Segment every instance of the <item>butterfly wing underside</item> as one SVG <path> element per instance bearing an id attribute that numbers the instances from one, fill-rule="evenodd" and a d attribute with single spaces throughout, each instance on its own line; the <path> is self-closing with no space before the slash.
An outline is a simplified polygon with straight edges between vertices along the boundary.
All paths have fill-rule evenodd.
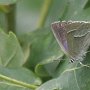
<path id="1" fill-rule="evenodd" d="M 64 26 L 65 26 L 65 23 L 63 22 L 64 23 L 60 22 L 62 23 L 58 22 L 54 22 L 56 23 L 52 23 L 52 25 L 51 25 L 53 33 L 56 38 L 56 39 L 58 42 L 58 43 L 65 54 L 68 54 L 68 48 L 67 43 L 67 39 L 66 36 L 67 38 L 67 33 Z"/>
<path id="2" fill-rule="evenodd" d="M 72 59 L 72 58 L 77 59 L 82 59 L 83 53 L 83 52 L 85 53 L 88 48 L 90 44 L 90 23 L 82 22 L 77 21 L 79 22 L 77 22 L 73 21 L 75 22 L 70 21 L 66 22 L 65 21 L 63 22 L 56 22 L 52 24 L 52 29 L 55 36 L 60 46 L 64 52 L 65 53 Z"/>
<path id="3" fill-rule="evenodd" d="M 66 27 L 68 32 L 67 33 L 67 40 L 68 44 L 69 52 L 70 55 L 77 60 L 80 59 L 78 60 L 83 60 L 83 54 L 84 56 L 90 44 L 90 23 L 80 22 L 73 22 L 75 23 L 67 24 Z"/>

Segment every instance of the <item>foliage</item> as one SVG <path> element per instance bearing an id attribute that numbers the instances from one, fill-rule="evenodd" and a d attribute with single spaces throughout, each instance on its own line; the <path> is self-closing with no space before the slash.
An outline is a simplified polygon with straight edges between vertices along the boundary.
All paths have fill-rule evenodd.
<path id="1" fill-rule="evenodd" d="M 89 21 L 90 19 L 90 0 L 0 0 L 0 52 L 0 90 L 52 90 L 90 90 L 90 66 L 89 68 L 90 60 L 90 53 L 87 53 L 87 54 L 84 61 L 82 62 L 84 65 L 79 64 L 78 62 L 74 63 L 69 63 L 68 59 L 61 50 L 54 37 L 52 33 L 51 28 L 50 26 L 52 22 L 60 20 L 67 20 L 65 21 L 71 20 L 75 20 L 81 21 L 79 20 Z M 64 59 L 61 61 L 57 59 L 59 59 Z"/>

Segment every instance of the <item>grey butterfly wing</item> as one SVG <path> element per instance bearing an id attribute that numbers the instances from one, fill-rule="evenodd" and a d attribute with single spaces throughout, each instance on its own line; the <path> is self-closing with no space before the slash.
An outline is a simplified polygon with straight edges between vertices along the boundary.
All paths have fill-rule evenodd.
<path id="1" fill-rule="evenodd" d="M 74 34 L 75 39 L 76 38 L 80 38 L 80 36 L 83 40 L 82 50 L 83 48 L 83 50 L 87 50 L 87 49 L 90 45 L 90 22 L 83 22 L 79 27 L 75 33 Z"/>
<path id="2" fill-rule="evenodd" d="M 63 22 L 54 22 L 56 23 L 52 23 L 51 26 L 53 33 L 56 38 L 56 39 L 58 42 L 61 48 L 64 52 L 64 53 L 68 54 L 68 51 L 67 38 L 66 39 L 67 35 L 66 37 L 67 33 L 65 29 L 65 24 L 67 23 Z"/>
<path id="3" fill-rule="evenodd" d="M 70 24 L 67 24 L 67 27 L 66 27 L 68 31 L 67 34 L 67 39 L 68 43 L 69 53 L 73 58 L 78 59 L 82 58 L 83 54 L 83 51 L 85 53 L 90 44 L 90 31 L 89 33 L 90 29 L 90 23 L 80 22 L 74 22 Z"/>
<path id="4" fill-rule="evenodd" d="M 78 23 L 75 22 L 73 24 L 71 21 L 67 22 L 63 21 L 64 22 L 56 22 L 52 24 L 52 29 L 57 40 L 61 48 L 63 47 L 63 51 L 66 52 L 66 55 L 67 53 L 70 58 L 75 58 L 76 54 L 77 56 L 79 52 L 79 49 L 76 49 L 78 47 L 79 48 L 80 45 L 76 44 L 78 43 L 76 39 L 74 37 L 74 33 L 75 35 L 77 28 L 82 24 Z M 81 39 L 79 38 L 80 40 L 78 41 L 82 43 Z"/>
<path id="5" fill-rule="evenodd" d="M 57 40 L 60 46 L 63 47 L 63 51 L 67 53 L 70 58 L 76 60 L 74 59 L 79 59 L 83 56 L 82 51 L 83 51 L 85 52 L 89 46 L 90 44 L 90 23 L 86 22 L 88 23 L 82 21 L 82 22 L 77 21 L 71 22 L 73 21 L 67 21 L 69 22 L 62 21 L 64 22 L 57 22 L 52 24 L 52 29 Z"/>

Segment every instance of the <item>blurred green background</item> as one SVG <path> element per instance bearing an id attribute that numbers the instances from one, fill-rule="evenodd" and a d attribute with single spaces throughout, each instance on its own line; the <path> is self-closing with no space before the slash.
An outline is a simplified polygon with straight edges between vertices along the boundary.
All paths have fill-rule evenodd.
<path id="1" fill-rule="evenodd" d="M 89 6 L 90 1 L 88 0 L 45 0 L 47 1 L 43 0 L 35 0 L 37 1 L 33 0 L 0 0 L 0 1 L 2 5 L 5 4 L 9 4 L 7 3 L 11 4 L 15 3 L 17 4 L 16 9 L 16 30 L 18 34 L 20 34 L 28 32 L 34 30 L 38 28 L 38 23 L 39 25 L 40 21 L 43 17 L 44 16 L 44 18 L 45 18 L 43 27 L 47 27 L 50 26 L 51 23 L 58 20 L 88 20 L 89 22 L 90 5 Z M 2 16 L 4 16 L 0 14 L 1 15 L 0 19 L 1 27 L 3 27 L 2 24 L 3 23 L 2 20 L 3 19 Z M 47 10 L 44 9 L 46 8 Z M 45 12 L 46 10 L 46 14 Z M 42 15 L 43 13 L 44 15 Z"/>
<path id="2" fill-rule="evenodd" d="M 70 64 L 68 60 L 67 60 L 68 59 L 64 54 L 57 43 L 56 40 L 53 35 L 51 29 L 51 23 L 57 21 L 61 21 L 65 20 L 66 21 L 70 20 L 79 21 L 90 21 L 90 0 L 0 0 L 0 28 L 2 28 L 6 33 L 10 31 L 14 32 L 14 33 L 17 37 L 24 54 L 24 62 L 22 66 L 28 69 L 34 73 L 34 74 L 39 76 L 43 83 L 46 82 L 46 83 L 36 90 L 42 90 L 43 87 L 44 89 L 45 90 L 60 90 L 56 88 L 64 88 L 61 90 L 90 90 L 90 84 L 89 86 L 90 80 L 90 70 L 85 67 L 78 69 L 78 67 L 79 66 L 74 66 L 77 64 Z M 86 60 L 85 63 L 89 63 L 90 61 L 89 62 L 90 55 L 86 55 L 88 56 L 87 62 Z M 60 62 L 61 61 L 57 60 L 59 58 L 63 59 L 67 59 Z M 85 85 L 84 87 L 83 85 L 83 80 Z M 76 68 L 79 70 L 76 71 Z M 49 88 L 47 87 L 52 86 Z M 70 69 L 74 68 L 73 69 L 73 70 Z M 82 75 L 82 76 L 79 75 L 83 74 Z M 50 80 L 52 81 L 47 81 Z M 40 81 L 39 84 L 41 83 Z"/>

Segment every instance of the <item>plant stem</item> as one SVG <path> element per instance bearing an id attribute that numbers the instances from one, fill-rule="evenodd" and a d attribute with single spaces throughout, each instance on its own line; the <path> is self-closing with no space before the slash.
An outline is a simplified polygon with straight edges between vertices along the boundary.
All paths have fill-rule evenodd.
<path id="1" fill-rule="evenodd" d="M 37 86 L 33 85 L 22 82 L 11 78 L 0 74 L 0 79 L 7 80 L 5 81 L 12 82 L 14 84 L 26 87 L 26 88 L 35 89 L 39 86 Z"/>
<path id="2" fill-rule="evenodd" d="M 52 1 L 54 0 L 45 0 L 44 3 L 43 7 L 42 8 L 41 13 L 38 24 L 37 23 L 37 28 L 40 28 L 44 26 L 46 19 L 48 15 L 48 13 L 52 4 Z"/>
<path id="3" fill-rule="evenodd" d="M 15 22 L 16 10 L 16 4 L 11 4 L 9 5 L 10 9 L 9 7 L 10 11 L 7 13 L 5 13 L 7 25 L 7 27 L 6 27 L 8 32 L 11 31 L 13 31 L 15 34 L 16 21 Z"/>

